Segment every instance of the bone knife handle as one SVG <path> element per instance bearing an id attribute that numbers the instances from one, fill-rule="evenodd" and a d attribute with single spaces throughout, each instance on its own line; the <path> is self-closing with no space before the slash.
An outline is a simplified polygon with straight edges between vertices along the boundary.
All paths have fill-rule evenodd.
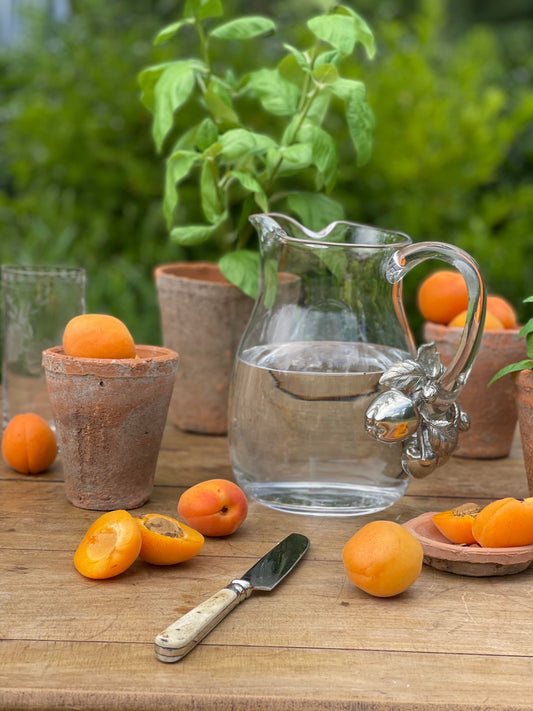
<path id="1" fill-rule="evenodd" d="M 230 584 L 184 615 L 168 627 L 155 638 L 155 654 L 158 660 L 169 663 L 178 661 L 188 654 L 226 615 L 251 594 L 253 587 L 248 581 L 240 580 L 233 580 Z"/>

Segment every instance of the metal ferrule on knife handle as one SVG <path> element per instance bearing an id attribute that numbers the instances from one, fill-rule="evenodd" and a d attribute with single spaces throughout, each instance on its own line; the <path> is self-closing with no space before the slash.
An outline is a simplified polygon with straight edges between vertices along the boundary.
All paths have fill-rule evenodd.
<path id="1" fill-rule="evenodd" d="M 174 662 L 180 660 L 200 642 L 222 619 L 242 601 L 250 596 L 253 586 L 247 580 L 235 579 L 226 587 L 187 613 L 172 624 L 156 637 L 155 644 L 155 655 L 162 662 Z"/>

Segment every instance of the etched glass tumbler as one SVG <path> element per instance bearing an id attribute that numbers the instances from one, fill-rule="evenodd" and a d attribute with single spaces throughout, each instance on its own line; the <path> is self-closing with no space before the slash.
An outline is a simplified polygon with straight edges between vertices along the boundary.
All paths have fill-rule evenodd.
<path id="1" fill-rule="evenodd" d="M 38 414 L 53 426 L 53 419 L 48 399 L 45 377 L 41 362 L 43 350 L 61 344 L 65 326 L 71 318 L 85 312 L 86 269 L 57 266 L 25 266 L 1 265 L 2 294 L 2 401 L 3 429 L 15 415 L 27 412 Z"/>

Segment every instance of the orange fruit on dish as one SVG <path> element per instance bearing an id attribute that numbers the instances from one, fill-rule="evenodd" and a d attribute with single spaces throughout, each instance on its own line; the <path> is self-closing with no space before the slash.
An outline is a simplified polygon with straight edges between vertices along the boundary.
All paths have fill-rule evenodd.
<path id="1" fill-rule="evenodd" d="M 57 455 L 57 442 L 54 432 L 44 419 L 33 413 L 18 414 L 11 419 L 5 429 L 2 439 L 2 455 L 6 463 L 18 472 L 26 474 L 37 474 L 49 468 L 53 463 Z"/>
<path id="2" fill-rule="evenodd" d="M 74 554 L 74 564 L 77 570 L 86 577 L 94 579 L 104 579 L 116 576 L 125 571 L 138 557 L 141 547 L 141 533 L 136 520 L 126 510 L 114 510 L 106 513 L 101 516 L 90 526 Z"/>
<path id="3" fill-rule="evenodd" d="M 66 354 L 71 356 L 78 357 L 108 359 L 120 359 L 135 358 L 136 354 L 134 341 L 132 336 L 125 324 L 117 318 L 110 315 L 100 314 L 82 314 L 71 319 L 65 329 L 63 337 L 63 347 Z"/>
<path id="4" fill-rule="evenodd" d="M 489 295 L 487 298 L 487 312 L 491 313 L 499 319 L 505 329 L 512 329 L 517 328 L 517 316 L 515 311 L 511 304 L 503 297 L 496 295 Z"/>
<path id="5" fill-rule="evenodd" d="M 136 519 L 140 529 L 142 541 L 139 557 L 146 562 L 157 565 L 173 565 L 190 559 L 197 555 L 204 543 L 204 538 L 202 534 L 171 517 L 156 513 L 147 514 L 141 518 Z"/>
<path id="6" fill-rule="evenodd" d="M 451 510 L 435 513 L 432 517 L 433 522 L 442 535 L 454 544 L 472 544 L 476 542 L 473 533 L 473 524 L 475 517 L 482 507 L 472 503 L 466 503 Z"/>
<path id="7" fill-rule="evenodd" d="M 511 496 L 491 502 L 478 513 L 473 522 L 472 529 L 475 540 L 483 547 L 493 547 L 497 548 L 504 547 L 527 546 L 533 544 L 533 498 L 527 498 L 519 501 Z"/>
<path id="8" fill-rule="evenodd" d="M 484 330 L 503 330 L 504 328 L 502 323 L 495 315 L 488 311 L 486 311 L 484 326 Z M 448 325 L 451 327 L 464 327 L 466 320 L 467 311 L 465 310 L 452 319 Z"/>
<path id="9" fill-rule="evenodd" d="M 407 589 L 417 578 L 421 572 L 423 560 L 423 550 L 421 544 L 406 528 L 394 522 L 377 520 L 364 525 L 344 546 L 342 557 L 347 576 L 357 587 L 372 595 L 379 597 L 388 597 L 396 595 Z"/>
<path id="10" fill-rule="evenodd" d="M 468 292 L 465 280 L 459 272 L 448 270 L 439 270 L 428 276 L 418 288 L 417 297 L 418 308 L 425 319 L 434 323 L 447 324 L 459 313 L 468 308 Z"/>

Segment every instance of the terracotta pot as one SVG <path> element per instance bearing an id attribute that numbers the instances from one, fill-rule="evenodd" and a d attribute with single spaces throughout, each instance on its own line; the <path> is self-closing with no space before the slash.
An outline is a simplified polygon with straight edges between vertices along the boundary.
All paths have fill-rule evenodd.
<path id="1" fill-rule="evenodd" d="M 51 407 L 53 413 L 64 474 L 66 496 L 71 503 L 80 508 L 98 510 L 131 509 L 143 505 L 151 495 L 158 456 L 178 364 L 178 354 L 169 349 L 149 346 L 137 346 L 137 359 L 107 359 L 77 358 L 66 355 L 60 346 L 43 351 L 43 361 Z"/>
<path id="2" fill-rule="evenodd" d="M 489 381 L 502 367 L 526 357 L 525 340 L 518 337 L 519 329 L 507 330 L 487 330 L 483 334 L 474 365 L 465 386 L 458 399 L 459 403 L 469 416 L 471 424 L 469 430 L 461 433 L 455 455 L 467 458 L 492 459 L 509 456 L 517 421 L 517 412 L 512 379 L 508 375 L 487 387 Z M 424 340 L 428 342 L 434 341 L 445 365 L 449 364 L 456 351 L 463 330 L 427 322 L 424 327 Z"/>
<path id="3" fill-rule="evenodd" d="M 162 265 L 156 268 L 154 273 L 158 294 L 164 345 L 178 351 L 180 355 L 180 365 L 170 406 L 170 420 L 182 430 L 207 434 L 223 434 L 227 433 L 229 384 L 238 345 L 253 308 L 254 301 L 225 279 L 216 264 L 196 262 L 186 262 Z"/>
<path id="4" fill-rule="evenodd" d="M 528 484 L 529 494 L 533 497 L 533 370 L 525 370 L 517 373 L 514 380 L 520 433 L 525 466 Z"/>

